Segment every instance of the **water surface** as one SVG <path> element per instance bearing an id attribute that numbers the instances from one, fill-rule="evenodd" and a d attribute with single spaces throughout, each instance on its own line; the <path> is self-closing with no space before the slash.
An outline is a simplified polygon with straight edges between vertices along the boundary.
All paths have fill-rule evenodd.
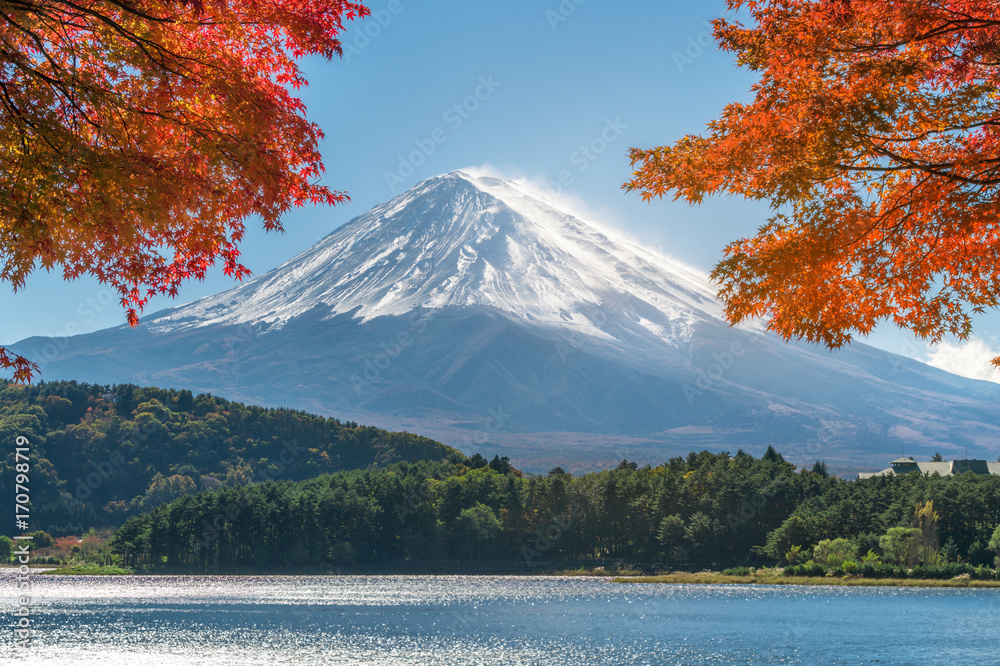
<path id="1" fill-rule="evenodd" d="M 466 576 L 446 577 L 392 576 L 241 577 L 235 576 L 80 577 L 35 577 L 33 602 L 36 636 L 28 652 L 19 651 L 20 663 L 73 664 L 102 662 L 106 664 L 431 664 L 813 664 L 996 664 L 1000 659 L 1000 590 L 770 586 L 625 585 L 594 578 Z M 0 589 L 7 587 L 0 610 L 11 619 L 14 585 L 11 572 L 0 573 Z"/>

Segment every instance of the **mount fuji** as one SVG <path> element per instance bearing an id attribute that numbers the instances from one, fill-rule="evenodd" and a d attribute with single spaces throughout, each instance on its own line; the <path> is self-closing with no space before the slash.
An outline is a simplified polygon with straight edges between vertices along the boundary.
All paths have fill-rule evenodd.
<path id="1" fill-rule="evenodd" d="M 700 448 L 758 451 L 771 444 L 800 464 L 824 458 L 832 470 L 880 469 L 903 448 L 909 454 L 971 455 L 995 459 L 1000 449 L 1000 385 L 967 379 L 860 344 L 832 353 L 817 347 L 782 342 L 757 327 L 729 327 L 705 275 L 573 216 L 523 183 L 456 171 L 430 180 L 352 220 L 280 267 L 227 291 L 145 317 L 138 328 L 119 327 L 65 339 L 30 338 L 10 346 L 14 351 L 43 363 L 42 378 L 159 385 L 205 391 L 268 406 L 286 406 L 428 435 L 466 451 L 501 452 L 528 471 L 544 471 L 556 464 L 574 470 L 601 468 L 624 458 L 650 463 Z"/>

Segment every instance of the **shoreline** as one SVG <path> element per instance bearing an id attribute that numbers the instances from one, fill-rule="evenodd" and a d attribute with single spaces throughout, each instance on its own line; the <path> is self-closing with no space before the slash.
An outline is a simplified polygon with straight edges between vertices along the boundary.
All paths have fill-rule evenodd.
<path id="1" fill-rule="evenodd" d="M 117 567 L 83 567 L 67 565 L 42 565 L 32 568 L 32 575 L 127 576 L 188 577 L 193 576 L 297 577 L 308 576 L 347 576 L 486 577 L 497 576 L 602 578 L 616 584 L 723 585 L 788 585 L 842 587 L 894 587 L 1000 589 L 1000 580 L 980 580 L 962 577 L 949 579 L 867 578 L 857 576 L 829 576 L 815 577 L 778 575 L 771 573 L 740 575 L 725 575 L 719 572 L 644 574 L 632 570 L 578 569 L 549 569 L 532 571 L 503 569 L 475 571 L 443 571 L 439 569 L 420 571 L 380 570 L 266 570 L 216 570 L 212 571 L 188 569 L 140 571 L 132 571 Z M 0 571 L 8 567 L 0 564 Z"/>
<path id="2" fill-rule="evenodd" d="M 474 568 L 435 566 L 410 568 L 374 567 L 349 567 L 333 568 L 327 567 L 292 569 L 275 568 L 255 569 L 228 568 L 209 569 L 178 567 L 174 568 L 132 569 L 116 565 L 70 564 L 55 565 L 41 564 L 30 564 L 31 575 L 172 576 L 441 576 L 559 576 L 569 577 L 578 576 L 607 578 L 639 572 L 627 570 L 606 571 L 601 569 L 588 570 L 574 569 L 570 570 L 553 567 L 527 569 L 514 566 L 505 566 Z M 7 569 L 16 570 L 18 565 L 0 564 L 0 572 Z"/>
<path id="3" fill-rule="evenodd" d="M 675 573 L 659 575 L 625 576 L 614 576 L 612 582 L 630 584 L 720 585 L 798 585 L 821 586 L 871 587 L 965 588 L 1000 589 L 1000 580 L 979 580 L 968 578 L 938 579 L 872 578 L 863 578 L 858 576 L 838 577 L 829 576 L 817 577 L 765 575 L 730 576 L 714 573 Z"/>

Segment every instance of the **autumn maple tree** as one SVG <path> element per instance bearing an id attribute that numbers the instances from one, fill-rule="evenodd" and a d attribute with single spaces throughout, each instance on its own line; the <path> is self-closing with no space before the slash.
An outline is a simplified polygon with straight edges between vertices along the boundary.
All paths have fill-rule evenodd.
<path id="1" fill-rule="evenodd" d="M 0 279 L 18 290 L 33 269 L 60 270 L 67 280 L 89 275 L 118 289 L 129 323 L 135 324 L 144 305 L 155 294 L 175 295 L 182 280 L 201 279 L 218 260 L 227 274 L 239 280 L 249 272 L 241 265 L 238 247 L 250 218 L 261 219 L 264 229 L 281 230 L 281 216 L 295 205 L 341 203 L 346 196 L 319 183 L 323 167 L 318 145 L 323 133 L 305 117 L 303 104 L 293 92 L 306 82 L 296 61 L 311 54 L 329 58 L 342 53 L 338 35 L 346 21 L 369 14 L 363 4 L 342 0 L 76 0 L 0 1 Z M 0 368 L 13 368 L 16 380 L 30 379 L 34 365 L 0 347 Z"/>
<path id="2" fill-rule="evenodd" d="M 808 339 L 836 348 L 887 320 L 935 343 L 949 333 L 964 339 L 972 332 L 972 316 L 997 305 L 1000 292 L 1000 2 L 985 0 L 729 0 L 741 20 L 716 20 L 713 29 L 721 48 L 735 54 L 738 63 L 759 74 L 751 102 L 728 104 L 703 135 L 687 136 L 668 146 L 631 151 L 634 174 L 625 189 L 638 190 L 646 200 L 668 194 L 696 204 L 709 195 L 736 195 L 770 202 L 774 214 L 753 236 L 732 242 L 713 273 L 731 323 L 762 316 L 770 329 L 786 338 Z"/>

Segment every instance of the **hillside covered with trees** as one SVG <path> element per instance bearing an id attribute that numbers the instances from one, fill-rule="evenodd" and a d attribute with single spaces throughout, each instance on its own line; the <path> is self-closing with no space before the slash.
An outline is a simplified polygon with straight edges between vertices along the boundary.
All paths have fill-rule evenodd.
<path id="1" fill-rule="evenodd" d="M 0 382 L 0 441 L 13 442 L 19 435 L 30 439 L 32 525 L 56 535 L 81 533 L 91 527 L 119 526 L 128 518 L 190 493 L 277 479 L 301 480 L 332 472 L 412 460 L 466 460 L 462 454 L 433 440 L 403 432 L 397 433 L 286 409 L 270 409 L 233 402 L 210 395 L 129 385 L 99 386 L 73 382 L 43 383 L 27 386 Z M 0 466 L 0 494 L 14 497 L 14 449 L 9 447 Z"/>
<path id="2" fill-rule="evenodd" d="M 507 465 L 476 456 L 466 463 L 434 462 L 402 463 L 383 469 L 339 472 L 302 482 L 279 482 L 233 487 L 186 497 L 129 520 L 116 534 L 114 546 L 128 565 L 206 569 L 263 569 L 371 566 L 406 569 L 424 563 L 449 561 L 535 565 L 626 563 L 681 567 L 715 567 L 775 563 L 797 565 L 818 557 L 837 567 L 846 561 L 935 566 L 949 561 L 989 566 L 995 554 L 989 543 L 1000 522 L 1000 477 L 968 474 L 958 477 L 908 475 L 847 482 L 827 475 L 823 464 L 799 472 L 771 448 L 761 459 L 745 453 L 694 453 L 651 468 L 624 461 L 615 469 L 575 477 L 556 467 L 547 476 L 523 477 Z"/>

